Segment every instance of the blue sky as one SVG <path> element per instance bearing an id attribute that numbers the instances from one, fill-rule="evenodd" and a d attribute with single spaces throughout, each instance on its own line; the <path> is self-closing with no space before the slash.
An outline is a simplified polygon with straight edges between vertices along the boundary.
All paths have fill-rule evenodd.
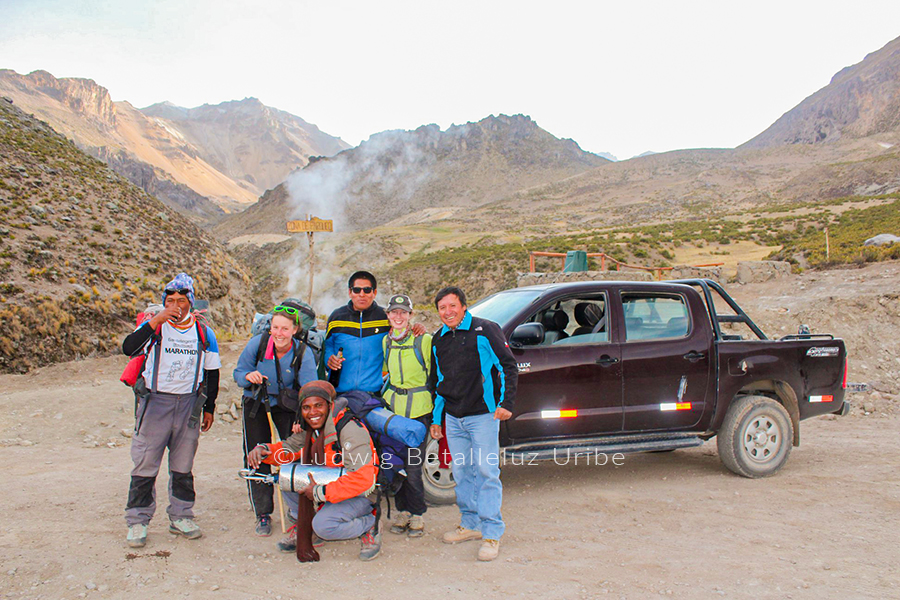
<path id="1" fill-rule="evenodd" d="M 554 135 L 575 139 L 585 150 L 610 152 L 623 159 L 644 151 L 699 147 L 733 147 L 754 136 L 807 96 L 827 84 L 833 74 L 900 35 L 900 2 L 647 2 L 614 4 L 607 2 L 313 2 L 281 0 L 252 1 L 0 0 L 0 66 L 23 73 L 42 68 L 59 77 L 89 77 L 109 89 L 114 100 L 126 100 L 139 107 L 166 100 L 188 107 L 253 96 L 267 104 L 293 113 L 354 144 L 385 129 L 410 129 L 432 122 L 444 127 L 502 113 L 526 113 Z"/>

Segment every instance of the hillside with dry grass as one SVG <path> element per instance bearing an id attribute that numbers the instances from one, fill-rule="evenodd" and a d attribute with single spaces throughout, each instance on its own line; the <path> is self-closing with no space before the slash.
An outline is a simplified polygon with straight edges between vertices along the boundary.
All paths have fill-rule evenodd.
<path id="1" fill-rule="evenodd" d="M 213 326 L 222 338 L 244 331 L 253 313 L 248 299 L 250 278 L 243 268 L 225 249 L 185 218 L 117 175 L 100 161 L 90 157 L 44 123 L 26 114 L 6 98 L 0 101 L 0 372 L 25 371 L 35 366 L 97 354 L 116 353 L 123 335 L 133 328 L 135 315 L 150 302 L 158 302 L 163 283 L 182 270 L 195 276 L 198 297 L 210 300 Z"/>

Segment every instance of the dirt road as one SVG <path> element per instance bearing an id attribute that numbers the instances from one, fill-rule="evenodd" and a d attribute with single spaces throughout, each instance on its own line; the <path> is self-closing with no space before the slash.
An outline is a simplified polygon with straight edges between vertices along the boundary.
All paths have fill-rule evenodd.
<path id="1" fill-rule="evenodd" d="M 456 507 L 434 507 L 426 514 L 427 535 L 416 541 L 385 533 L 383 556 L 368 564 L 357 561 L 358 541 L 325 544 L 321 563 L 304 565 L 274 550 L 278 536 L 257 539 L 244 485 L 236 476 L 241 464 L 239 427 L 220 418 L 202 440 L 195 467 L 198 522 L 206 534 L 198 541 L 177 540 L 167 532 L 163 508 L 151 524 L 148 546 L 136 552 L 125 547 L 123 512 L 130 468 L 129 441 L 120 431 L 132 428 L 130 391 L 117 381 L 124 358 L 104 358 L 51 366 L 28 375 L 0 375 L 0 453 L 5 473 L 0 494 L 0 598 L 153 598 L 181 596 L 200 598 L 421 598 L 427 595 L 504 597 L 615 598 L 824 598 L 900 598 L 900 420 L 889 398 L 879 400 L 887 410 L 803 421 L 801 446 L 794 449 L 786 467 L 774 478 L 752 481 L 733 476 L 720 465 L 713 440 L 700 448 L 663 454 L 627 455 L 623 467 L 545 464 L 504 468 L 504 514 L 508 528 L 498 561 L 486 564 L 476 562 L 477 544 L 441 545 L 439 534 L 458 523 Z M 772 284 L 762 284 L 754 295 L 764 297 L 759 318 L 776 320 L 783 306 L 793 314 L 827 306 L 799 307 L 796 295 Z M 871 370 L 893 385 L 893 365 L 869 356 Z M 225 373 L 231 374 L 238 345 L 224 352 Z M 168 478 L 163 472 L 156 487 L 165 491 Z M 220 401 L 236 398 L 233 385 Z M 752 295 L 749 287 L 740 289 L 741 300 Z M 820 282 L 805 281 L 814 293 Z"/>

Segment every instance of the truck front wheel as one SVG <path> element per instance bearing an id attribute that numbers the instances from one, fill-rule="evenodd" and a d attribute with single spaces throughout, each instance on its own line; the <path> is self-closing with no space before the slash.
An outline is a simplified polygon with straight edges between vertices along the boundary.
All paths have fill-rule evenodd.
<path id="1" fill-rule="evenodd" d="M 456 502 L 455 489 L 455 482 L 450 468 L 441 468 L 439 454 L 439 442 L 432 437 L 428 432 L 422 475 L 423 479 L 425 499 L 429 505 L 441 505 L 452 504 Z"/>
<path id="2" fill-rule="evenodd" d="M 789 456 L 792 447 L 793 429 L 789 415 L 783 406 L 770 398 L 762 396 L 743 396 L 736 399 L 729 408 L 722 426 L 717 436 L 717 445 L 720 458 L 726 468 L 739 475 L 750 478 L 760 478 L 773 475 L 782 468 Z"/>

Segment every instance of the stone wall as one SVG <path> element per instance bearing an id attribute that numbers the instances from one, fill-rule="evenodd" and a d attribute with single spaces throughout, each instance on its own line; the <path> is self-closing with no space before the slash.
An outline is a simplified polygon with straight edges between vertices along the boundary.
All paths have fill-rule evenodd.
<path id="1" fill-rule="evenodd" d="M 579 272 L 523 273 L 519 275 L 517 282 L 518 287 L 555 283 L 564 283 L 586 281 L 655 281 L 655 275 L 650 272 L 624 269 L 619 271 L 589 271 Z"/>
<path id="2" fill-rule="evenodd" d="M 623 268 L 618 271 L 590 271 L 566 273 L 562 272 L 540 273 L 523 273 L 519 275 L 517 282 L 518 287 L 554 283 L 563 283 L 585 281 L 656 281 L 656 272 Z M 663 271 L 663 279 L 685 279 L 708 278 L 722 284 L 726 283 L 726 278 L 722 273 L 721 267 L 693 267 L 681 265 L 675 267 L 670 271 Z"/>
<path id="3" fill-rule="evenodd" d="M 763 282 L 777 279 L 788 278 L 791 274 L 791 267 L 790 263 L 783 261 L 740 261 L 737 266 L 737 271 L 736 282 L 743 283 Z"/>
<path id="4" fill-rule="evenodd" d="M 722 273 L 722 267 L 696 267 L 681 265 L 677 265 L 670 271 L 664 272 L 664 276 L 668 279 L 710 279 L 721 284 L 726 283 L 726 278 Z"/>

